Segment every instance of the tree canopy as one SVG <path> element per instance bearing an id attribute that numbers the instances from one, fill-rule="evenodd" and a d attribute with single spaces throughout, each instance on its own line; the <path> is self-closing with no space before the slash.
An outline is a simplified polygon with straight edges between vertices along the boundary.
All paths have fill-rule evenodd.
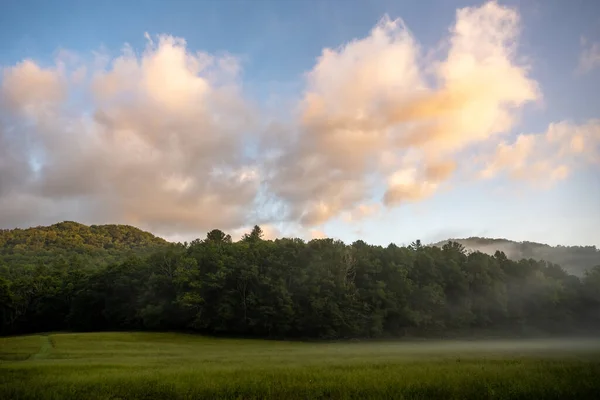
<path id="1" fill-rule="evenodd" d="M 72 223 L 63 223 L 37 231 L 17 230 L 2 232 L 0 279 L 0 318 L 2 334 L 59 330 L 182 330 L 216 334 L 268 337 L 339 338 L 359 337 L 363 338 L 495 331 L 518 333 L 537 332 L 588 332 L 600 327 L 600 264 L 581 277 L 571 275 L 555 264 L 531 259 L 511 260 L 499 250 L 494 255 L 467 251 L 462 244 L 451 241 L 440 247 L 423 245 L 418 239 L 406 248 L 391 244 L 386 247 L 370 245 L 361 240 L 348 245 L 332 239 L 305 240 L 290 238 L 264 240 L 260 227 L 256 226 L 237 243 L 223 231 L 213 229 L 204 239 L 186 243 L 170 244 L 134 228 L 119 226 L 89 227 Z"/>

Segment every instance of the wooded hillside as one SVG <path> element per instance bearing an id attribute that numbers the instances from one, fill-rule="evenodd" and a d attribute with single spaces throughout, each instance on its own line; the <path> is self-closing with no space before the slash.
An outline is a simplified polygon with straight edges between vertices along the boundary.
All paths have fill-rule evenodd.
<path id="1" fill-rule="evenodd" d="M 121 225 L 96 225 L 88 226 L 74 222 L 67 221 L 49 226 L 44 226 L 22 229 L 0 230 L 0 266 L 5 265 L 15 268 L 22 267 L 26 268 L 38 266 L 42 264 L 50 265 L 65 262 L 83 267 L 97 267 L 120 261 L 130 255 L 141 255 L 149 253 L 168 244 L 165 240 L 131 226 Z"/>

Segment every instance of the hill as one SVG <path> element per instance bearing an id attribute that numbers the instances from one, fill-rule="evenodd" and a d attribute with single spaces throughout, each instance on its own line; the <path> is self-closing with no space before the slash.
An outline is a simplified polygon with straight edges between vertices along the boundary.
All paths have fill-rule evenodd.
<path id="1" fill-rule="evenodd" d="M 491 255 L 498 251 L 504 252 L 509 259 L 517 261 L 523 259 L 543 260 L 549 262 L 560 265 L 568 272 L 574 275 L 581 276 L 588 270 L 600 264 L 600 250 L 593 246 L 552 246 L 545 244 L 525 241 L 523 242 L 518 242 L 505 239 L 498 239 L 475 237 L 463 239 L 451 239 L 433 244 L 439 248 L 449 241 L 457 242 L 463 245 L 468 251 L 479 251 Z"/>
<path id="2" fill-rule="evenodd" d="M 72 263 L 87 265 L 105 265 L 121 260 L 128 255 L 136 254 L 140 255 L 149 253 L 168 244 L 165 240 L 134 227 L 126 225 L 93 225 L 89 226 L 71 221 L 66 221 L 49 226 L 42 226 L 24 229 L 0 230 L 0 266 L 4 264 L 12 267 L 27 266 L 35 266 L 40 264 L 50 264 L 65 259 Z"/>

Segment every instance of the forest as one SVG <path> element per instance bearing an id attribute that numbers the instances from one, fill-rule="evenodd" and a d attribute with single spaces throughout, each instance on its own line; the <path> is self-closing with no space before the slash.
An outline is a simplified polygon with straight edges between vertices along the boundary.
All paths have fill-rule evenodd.
<path id="1" fill-rule="evenodd" d="M 3 335 L 56 331 L 108 331 L 131 330 L 200 332 L 204 334 L 274 338 L 303 338 L 326 339 L 461 335 L 477 332 L 501 332 L 507 334 L 553 334 L 597 332 L 600 327 L 600 265 L 588 269 L 581 277 L 569 274 L 560 265 L 531 259 L 511 260 L 500 250 L 491 255 L 466 249 L 461 243 L 450 241 L 441 246 L 425 246 L 418 240 L 407 246 L 374 246 L 359 240 L 349 245 L 333 239 L 304 240 L 291 238 L 265 240 L 260 227 L 256 226 L 236 243 L 222 230 L 211 230 L 205 238 L 186 243 L 170 243 L 133 227 L 117 225 L 93 226 L 65 222 L 48 227 L 0 231 L 0 328 Z"/>

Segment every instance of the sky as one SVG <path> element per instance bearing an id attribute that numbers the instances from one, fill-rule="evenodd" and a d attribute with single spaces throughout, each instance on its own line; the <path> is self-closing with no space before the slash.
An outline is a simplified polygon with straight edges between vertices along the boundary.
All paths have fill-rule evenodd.
<path id="1" fill-rule="evenodd" d="M 0 228 L 39 226 L 69 220 L 89 224 L 119 223 L 133 225 L 174 241 L 192 240 L 217 227 L 237 238 L 258 223 L 267 237 L 334 238 L 349 242 L 359 239 L 382 245 L 481 236 L 567 245 L 600 245 L 600 1 L 523 0 L 519 1 L 398 0 L 166 1 L 1 0 L 0 5 Z"/>

